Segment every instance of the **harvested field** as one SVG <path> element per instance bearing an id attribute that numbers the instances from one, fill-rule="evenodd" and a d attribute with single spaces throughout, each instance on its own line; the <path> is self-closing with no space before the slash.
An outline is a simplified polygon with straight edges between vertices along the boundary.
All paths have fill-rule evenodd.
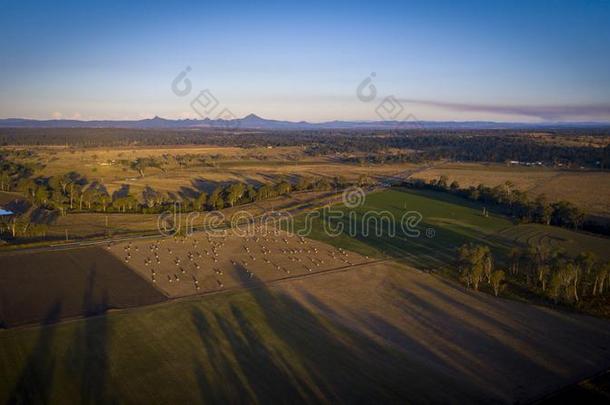
<path id="1" fill-rule="evenodd" d="M 462 187 L 476 186 L 482 184 L 493 187 L 494 186 L 503 184 L 507 181 L 512 182 L 518 190 L 529 190 L 546 181 L 555 175 L 560 171 L 548 168 L 512 166 L 497 164 L 457 163 L 447 163 L 418 173 L 413 177 L 428 180 L 438 179 L 441 175 L 445 175 L 449 178 L 449 182 L 456 180 Z"/>
<path id="2" fill-rule="evenodd" d="M 107 246 L 108 251 L 143 277 L 163 290 L 168 296 L 175 297 L 233 288 L 249 284 L 248 280 L 265 282 L 340 268 L 345 268 L 366 263 L 369 259 L 358 254 L 335 248 L 329 245 L 277 231 L 264 231 L 260 228 L 246 235 L 237 235 L 236 231 L 228 230 L 225 236 L 210 236 L 203 233 L 197 233 L 188 237 L 180 237 L 141 241 L 126 242 Z"/>
<path id="3" fill-rule="evenodd" d="M 40 322 L 52 312 L 53 322 L 66 317 L 95 315 L 116 308 L 123 308 L 155 303 L 165 300 L 164 295 L 133 272 L 119 260 L 101 248 L 92 247 L 59 251 L 52 251 L 37 253 L 3 253 L 0 257 L 0 325 L 10 327 L 22 324 Z"/>
<path id="4" fill-rule="evenodd" d="M 553 199 L 570 201 L 587 212 L 592 214 L 606 217 L 610 217 L 610 173 L 606 172 L 567 172 L 553 177 L 533 187 L 530 191 L 533 195 L 543 194 Z"/>
<path id="5" fill-rule="evenodd" d="M 465 290 L 460 286 L 435 276 L 392 264 L 374 264 L 345 275 L 337 274 L 283 284 L 279 289 L 310 310 L 324 313 L 333 322 L 345 325 L 379 342 L 389 343 L 394 348 L 424 362 L 428 366 L 440 370 L 462 382 L 464 389 L 486 397 L 486 401 L 498 401 L 507 403 L 528 402 L 546 393 L 555 391 L 564 385 L 591 375 L 610 366 L 610 321 L 563 313 L 544 308 L 493 297 L 486 294 Z"/>
<path id="6" fill-rule="evenodd" d="M 414 177 L 428 180 L 437 179 L 442 175 L 446 175 L 449 179 L 449 183 L 455 180 L 463 187 L 476 186 L 480 184 L 491 186 L 501 185 L 508 181 L 512 182 L 516 188 L 527 192 L 533 197 L 543 194 L 551 201 L 563 200 L 570 201 L 591 215 L 610 216 L 610 173 L 590 170 L 564 170 L 548 168 L 513 166 L 509 166 L 497 164 L 483 164 L 449 163 L 417 173 Z"/>

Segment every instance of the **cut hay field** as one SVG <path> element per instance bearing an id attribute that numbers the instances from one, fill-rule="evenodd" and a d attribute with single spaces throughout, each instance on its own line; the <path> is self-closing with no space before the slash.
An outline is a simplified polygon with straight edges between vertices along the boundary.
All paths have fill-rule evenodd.
<path id="1" fill-rule="evenodd" d="M 134 271 L 171 297 L 178 297 L 237 288 L 249 285 L 256 280 L 266 282 L 293 277 L 308 276 L 321 272 L 344 269 L 357 265 L 362 265 L 372 261 L 358 254 L 337 249 L 320 242 L 298 237 L 275 229 L 270 226 L 219 231 L 217 235 L 211 236 L 202 232 L 183 237 L 131 241 L 108 245 L 106 250 Z"/>
<path id="2" fill-rule="evenodd" d="M 540 167 L 507 166 L 499 164 L 447 163 L 418 173 L 413 177 L 428 180 L 437 179 L 442 175 L 448 176 L 449 182 L 456 180 L 462 187 L 476 186 L 482 184 L 493 187 L 509 181 L 513 183 L 517 189 L 527 191 L 533 197 L 543 194 L 551 201 L 565 200 L 573 203 L 590 214 L 599 216 L 610 217 L 610 172 L 604 172 L 588 170 L 564 170 Z"/>
<path id="3" fill-rule="evenodd" d="M 241 291 L 179 301 L 52 325 L 0 331 L 0 402 L 17 403 L 153 403 L 248 402 L 253 403 L 292 402 L 374 403 L 387 402 L 496 402 L 505 403 L 528 402 L 608 367 L 610 363 L 610 325 L 608 321 L 567 314 L 463 290 L 433 276 L 395 265 L 377 264 L 341 273 L 328 274 Z"/>
<path id="4" fill-rule="evenodd" d="M 28 252 L 19 251 L 0 253 L 0 328 L 40 322 L 53 310 L 54 322 L 69 317 L 96 315 L 107 310 L 140 306 L 161 302 L 166 299 L 235 289 L 259 283 L 313 275 L 321 272 L 338 271 L 372 262 L 359 254 L 336 249 L 329 245 L 316 241 L 289 235 L 270 226 L 270 230 L 259 229 L 246 235 L 247 230 L 224 230 L 212 237 L 200 232 L 186 237 L 138 239 L 116 243 L 100 244 L 96 247 L 51 249 Z"/>
<path id="5" fill-rule="evenodd" d="M 15 403 L 117 402 L 132 403 L 258 402 L 265 403 L 289 400 L 300 402 L 530 402 L 610 367 L 610 322 L 503 299 L 465 289 L 449 281 L 416 269 L 454 269 L 455 249 L 464 242 L 488 243 L 500 254 L 515 243 L 550 243 L 575 251 L 588 247 L 602 255 L 610 251 L 607 239 L 542 225 L 515 225 L 500 215 L 482 216 L 480 204 L 432 191 L 392 189 L 368 194 L 363 205 L 355 209 L 360 218 L 366 211 L 386 211 L 398 218 L 407 210 L 421 213 L 420 236 L 326 236 L 323 222 L 314 220 L 311 237 L 329 244 L 272 234 L 233 239 L 206 240 L 200 233 L 191 237 L 115 243 L 109 248 L 94 247 L 51 252 L 0 254 L 0 308 L 6 327 L 34 321 L 40 324 L 0 330 L 0 402 Z M 391 261 L 369 262 L 365 255 L 397 260 L 410 266 Z M 59 322 L 64 316 L 99 315 Z M 298 217 L 294 230 L 304 229 L 304 216 Z M 347 257 L 329 245 L 352 250 Z M 159 282 L 152 283 L 151 264 L 155 267 Z M 346 261 L 366 264 L 351 267 Z M 207 291 L 215 294 L 187 296 Z M 340 220 L 334 219 L 326 224 L 337 225 Z M 202 287 L 197 291 L 193 276 Z M 323 272 L 334 267 L 341 271 Z"/>

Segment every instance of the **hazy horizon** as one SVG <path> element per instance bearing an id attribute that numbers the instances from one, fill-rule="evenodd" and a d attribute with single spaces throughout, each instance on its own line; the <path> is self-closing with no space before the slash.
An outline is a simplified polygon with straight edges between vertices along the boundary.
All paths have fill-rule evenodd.
<path id="1" fill-rule="evenodd" d="M 535 122 L 521 121 L 496 120 L 420 120 L 412 115 L 409 119 L 402 120 L 398 119 L 394 121 L 406 121 L 439 123 L 446 122 L 465 123 L 486 122 L 502 124 L 529 124 L 533 125 L 556 124 L 591 124 L 610 125 L 610 119 L 606 120 L 540 120 Z M 91 122 L 106 121 L 110 122 L 131 121 L 139 121 L 157 119 L 176 121 L 201 120 L 209 119 L 214 121 L 215 117 L 206 117 L 180 118 L 182 117 L 171 118 L 160 115 L 130 119 L 109 119 L 97 118 L 89 119 L 64 117 L 66 118 L 56 118 L 52 117 L 48 118 L 12 117 L 2 117 L 0 120 L 15 120 L 38 121 L 70 121 Z M 255 113 L 251 113 L 243 116 L 238 116 L 234 119 L 244 119 L 251 115 L 253 115 L 263 120 L 273 121 L 292 122 L 294 123 L 305 122 L 309 124 L 319 124 L 330 123 L 336 121 L 341 122 L 368 123 L 383 122 L 382 118 L 364 120 L 352 119 L 336 119 L 316 121 L 310 120 L 284 120 L 271 117 L 261 116 Z"/>
<path id="2" fill-rule="evenodd" d="M 439 1 L 366 3 L 264 4 L 233 2 L 229 5 L 199 2 L 184 4 L 100 2 L 86 5 L 76 2 L 64 2 L 60 5 L 40 2 L 0 4 L 0 51 L 0 118 L 107 120 L 135 120 L 160 116 L 168 119 L 217 117 L 223 110 L 238 118 L 253 113 L 267 119 L 316 122 L 339 120 L 366 121 L 415 117 L 419 120 L 444 121 L 553 122 L 610 121 L 610 8 L 610 2 L 573 3 L 568 1 L 523 3 L 473 2 L 458 4 Z M 218 107 L 204 114 L 190 105 L 201 90 L 208 90 Z M 401 103 L 400 116 L 380 116 L 378 108 L 389 95 Z M 186 73 L 177 87 L 184 90 L 184 78 L 191 82 L 191 92 L 181 95 L 172 90 L 172 83 L 182 71 Z"/>

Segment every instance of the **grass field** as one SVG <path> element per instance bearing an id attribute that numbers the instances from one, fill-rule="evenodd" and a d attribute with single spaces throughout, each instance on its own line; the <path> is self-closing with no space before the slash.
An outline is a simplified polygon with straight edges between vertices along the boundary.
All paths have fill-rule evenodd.
<path id="1" fill-rule="evenodd" d="M 410 236 L 405 233 L 397 222 L 395 238 L 389 235 L 385 226 L 380 228 L 383 232 L 381 236 L 376 235 L 371 231 L 367 238 L 360 231 L 353 237 L 346 232 L 336 237 L 331 237 L 324 231 L 325 219 L 314 220 L 311 237 L 322 240 L 334 245 L 372 256 L 380 257 L 385 255 L 404 260 L 409 264 L 419 268 L 436 268 L 451 264 L 455 257 L 455 251 L 461 244 L 472 241 L 486 242 L 495 233 L 512 225 L 510 221 L 500 216 L 483 217 L 479 206 L 445 194 L 425 191 L 408 191 L 401 188 L 366 195 L 365 204 L 354 209 L 358 216 L 356 222 L 361 225 L 363 216 L 368 211 L 378 212 L 387 211 L 398 221 L 407 211 L 416 211 L 423 217 L 417 228 L 419 236 Z M 349 221 L 346 211 L 343 221 L 346 229 Z M 296 227 L 303 227 L 304 218 L 300 217 Z M 344 209 L 337 205 L 336 209 Z M 375 223 L 370 223 L 372 228 Z"/>
<path id="2" fill-rule="evenodd" d="M 0 331 L 0 402 L 55 403 L 93 402 L 150 403 L 245 402 L 264 403 L 290 401 L 319 402 L 502 402 L 529 401 L 600 370 L 610 362 L 610 329 L 606 321 L 566 314 L 469 292 L 452 286 L 432 276 L 385 264 L 249 290 L 132 310 L 58 324 Z M 52 309 L 42 323 L 52 322 L 56 314 Z"/>
<path id="3" fill-rule="evenodd" d="M 325 219 L 317 219 L 313 221 L 311 237 L 336 246 L 356 251 L 362 254 L 378 257 L 387 256 L 401 260 L 412 266 L 422 269 L 433 269 L 446 273 L 455 275 L 455 261 L 458 247 L 469 242 L 486 244 L 490 246 L 502 264 L 502 258 L 513 246 L 525 246 L 540 242 L 565 249 L 574 254 L 591 250 L 603 259 L 610 260 L 610 239 L 572 231 L 567 229 L 536 224 L 520 225 L 513 224 L 508 218 L 491 213 L 488 218 L 482 215 L 482 204 L 444 193 L 424 190 L 394 189 L 367 195 L 365 204 L 355 209 L 357 213 L 357 223 L 361 224 L 364 213 L 371 211 L 379 212 L 388 211 L 395 218 L 399 220 L 406 211 L 417 211 L 423 217 L 417 228 L 420 232 L 418 237 L 409 237 L 397 224 L 395 237 L 390 237 L 385 226 L 379 226 L 383 231 L 380 237 L 372 232 L 365 238 L 360 231 L 354 236 L 350 236 L 347 231 L 336 237 L 331 237 L 324 231 Z M 334 209 L 342 209 L 346 214 L 342 219 L 347 230 L 348 222 L 347 210 L 338 206 Z M 305 217 L 299 217 L 297 223 L 297 227 L 304 227 Z M 370 222 L 372 229 L 375 224 Z"/>

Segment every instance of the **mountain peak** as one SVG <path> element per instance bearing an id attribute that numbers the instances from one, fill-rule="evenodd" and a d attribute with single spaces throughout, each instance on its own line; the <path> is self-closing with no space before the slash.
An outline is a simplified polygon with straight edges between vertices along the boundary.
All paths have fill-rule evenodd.
<path id="1" fill-rule="evenodd" d="M 253 113 L 251 113 L 249 114 L 242 119 L 244 120 L 263 120 L 262 118 Z"/>

